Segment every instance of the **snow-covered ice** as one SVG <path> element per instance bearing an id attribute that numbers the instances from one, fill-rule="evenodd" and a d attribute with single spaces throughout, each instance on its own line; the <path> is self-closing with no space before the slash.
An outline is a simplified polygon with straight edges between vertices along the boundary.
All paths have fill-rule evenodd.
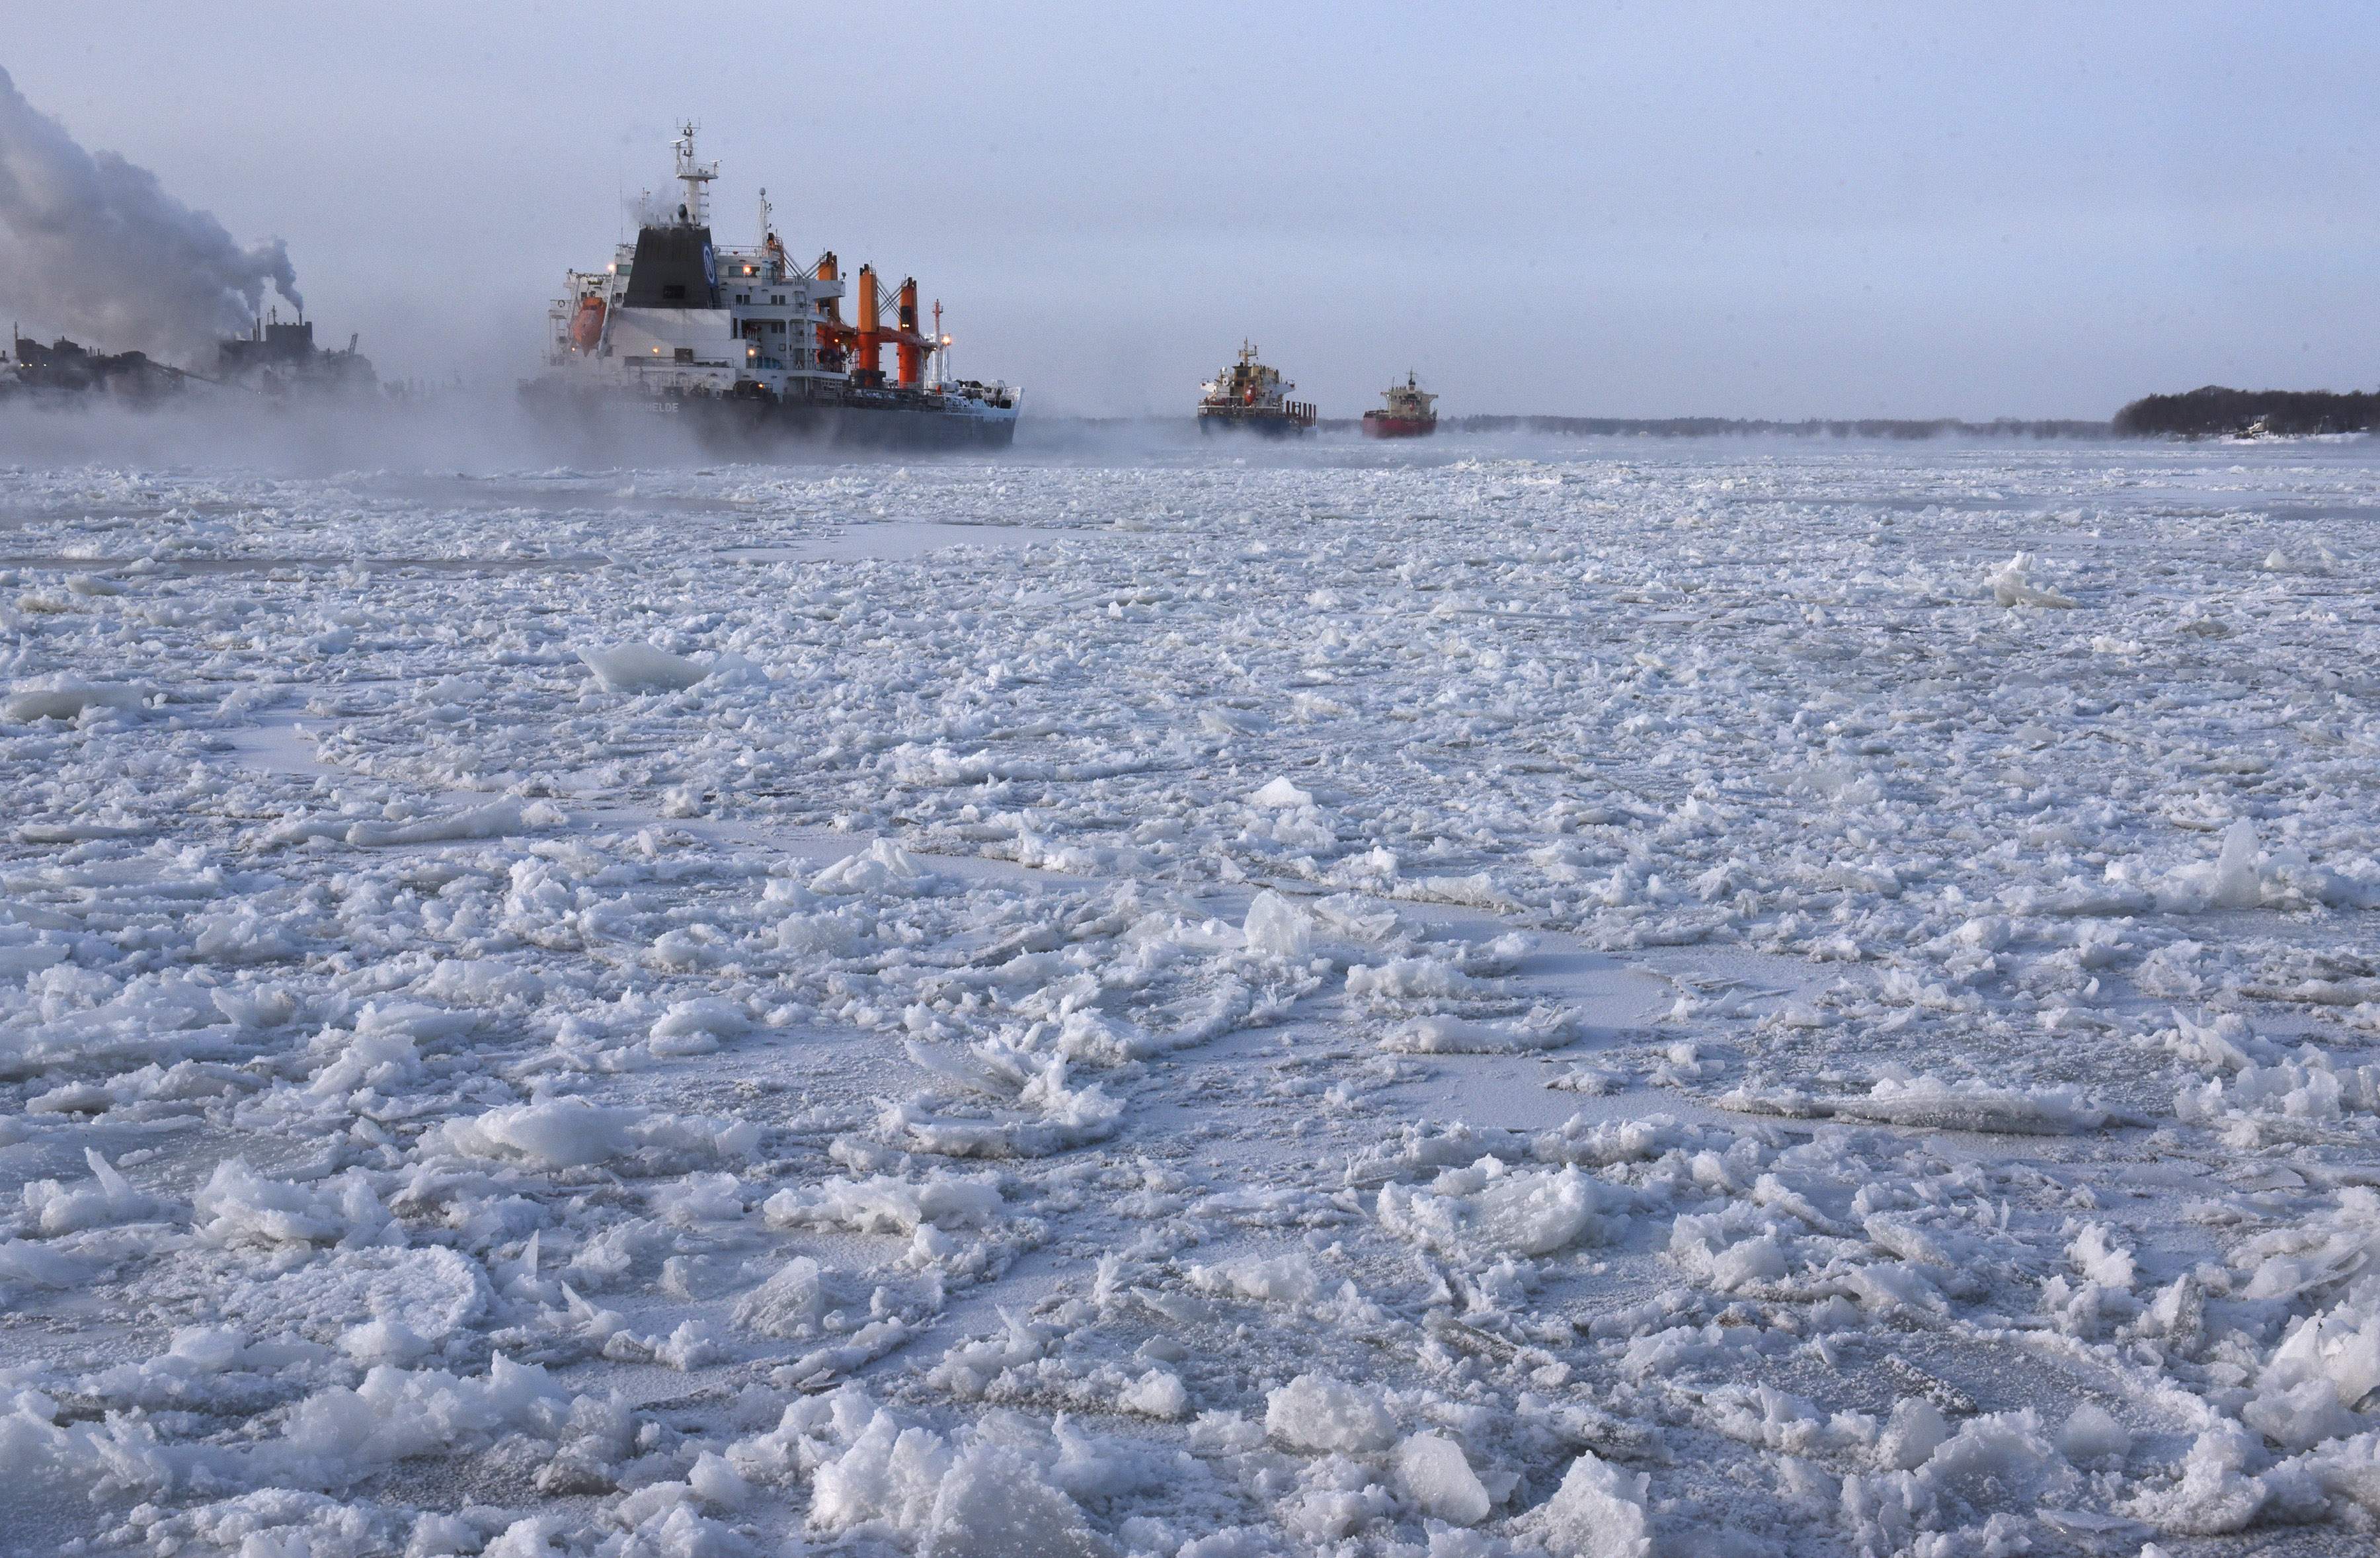
<path id="1" fill-rule="evenodd" d="M 399 475 L 0 466 L 0 1504 L 11 1550 L 267 1558 L 1035 1554 L 1395 1558 L 2369 1552 L 2380 1528 L 2380 614 L 2374 609 L 2380 461 L 2364 444 L 1464 444 L 1200 450 L 1089 461 Z"/>

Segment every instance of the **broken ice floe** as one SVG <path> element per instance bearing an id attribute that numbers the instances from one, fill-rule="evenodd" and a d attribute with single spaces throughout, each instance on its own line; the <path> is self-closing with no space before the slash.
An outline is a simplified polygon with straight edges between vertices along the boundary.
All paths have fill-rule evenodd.
<path id="1" fill-rule="evenodd" d="M 2051 1552 L 2232 1533 L 2351 1545 L 2373 1503 L 2373 1012 L 2369 627 L 2334 591 L 2368 559 L 2326 553 L 2299 508 L 2352 501 L 2370 473 L 2319 450 L 2251 467 L 2257 517 L 2242 526 L 2235 450 L 2124 467 L 2081 444 L 2012 458 L 1846 445 L 1802 454 L 1483 455 L 1427 469 L 941 467 L 528 475 L 615 564 L 561 596 L 498 572 L 140 573 L 124 595 L 89 594 L 62 568 L 14 570 L 1 763 L 26 819 L 1 834 L 1 1283 L 20 1340 L 0 1384 L 0 1440 L 65 1536 L 141 1551 L 740 1552 L 794 1540 L 936 1558 L 965 1546 L 1232 1558 L 1327 1546 L 1448 1558 L 1602 1558 L 1750 1530 L 1819 1552 Z M 390 503 L 375 481 L 18 468 L 0 477 L 62 554 L 487 548 L 484 502 Z M 700 566 L 719 528 L 831 526 L 894 505 L 1068 525 L 1029 568 L 990 557 Z M 1662 998 L 1602 984 L 1579 949 L 1661 948 Z M 661 675 L 601 677 L 577 650 L 650 640 Z M 75 685 L 118 691 L 16 719 L 6 700 Z M 1568 1073 L 1583 1113 L 1548 1127 L 1540 1076 Z M 1574 1068 L 1503 1060 L 1567 1033 Z M 1117 523 L 1168 544 L 1101 550 Z"/>
<path id="2" fill-rule="evenodd" d="M 67 676 L 55 676 L 36 683 L 22 684 L 0 701 L 0 723 L 23 724 L 50 720 L 75 721 L 93 712 L 122 712 L 140 711 L 151 695 L 141 688 L 126 684 L 85 681 Z"/>
<path id="3" fill-rule="evenodd" d="M 632 641 L 607 648 L 581 649 L 576 652 L 605 692 L 634 694 L 683 690 L 693 687 L 710 676 L 713 667 L 645 643 Z"/>
<path id="4" fill-rule="evenodd" d="M 1930 1077 L 1878 1079 L 1865 1095 L 1820 1096 L 1791 1089 L 1740 1089 L 1714 1100 L 1719 1106 L 1745 1113 L 1800 1118 L 1834 1118 L 1892 1126 L 2020 1135 L 2064 1135 L 2098 1129 L 2111 1120 L 2107 1112 L 2086 1103 L 2073 1089 L 2058 1087 L 2021 1089 L 1997 1087 L 1979 1081 L 1948 1082 Z"/>

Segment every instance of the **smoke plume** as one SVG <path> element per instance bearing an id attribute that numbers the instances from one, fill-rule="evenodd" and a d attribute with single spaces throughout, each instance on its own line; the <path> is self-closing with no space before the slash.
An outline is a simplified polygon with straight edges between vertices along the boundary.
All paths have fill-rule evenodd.
<path id="1" fill-rule="evenodd" d="M 207 357 L 215 338 L 246 331 L 270 286 L 295 306 L 300 301 L 283 241 L 242 249 L 212 214 L 188 208 L 164 191 L 154 175 L 109 152 L 88 152 L 59 121 L 32 108 L 0 68 L 0 303 L 30 331 L 56 330 L 107 351 L 139 347 L 164 358 L 192 362 Z"/>

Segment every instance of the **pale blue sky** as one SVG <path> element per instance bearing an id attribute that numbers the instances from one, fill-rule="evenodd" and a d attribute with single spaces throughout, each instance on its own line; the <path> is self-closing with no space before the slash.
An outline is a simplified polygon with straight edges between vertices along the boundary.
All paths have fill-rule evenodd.
<path id="1" fill-rule="evenodd" d="M 638 4 L 328 6 L 266 0 L 108 7 L 15 0 L 0 65 L 87 147 L 123 153 L 247 241 L 283 236 L 324 333 L 356 331 L 388 372 L 524 373 L 562 268 L 607 259 L 627 191 L 666 176 L 670 120 L 691 113 L 722 169 L 717 226 L 740 241 L 765 182 L 790 245 L 916 274 L 948 307 L 960 370 L 1022 379 L 1040 408 L 1091 412 L 1183 411 L 1245 333 L 1331 414 L 1354 415 L 1390 376 L 1417 366 L 1452 413 L 2103 416 L 2133 394 L 2207 383 L 2346 387 L 2380 384 L 2380 11 L 2367 5 L 1399 5 L 760 6 L 734 36 L 708 20 L 737 12 Z"/>

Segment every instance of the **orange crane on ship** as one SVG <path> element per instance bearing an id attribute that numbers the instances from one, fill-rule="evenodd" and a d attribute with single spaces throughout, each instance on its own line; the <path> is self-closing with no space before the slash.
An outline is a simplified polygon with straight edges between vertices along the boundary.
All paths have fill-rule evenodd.
<path id="1" fill-rule="evenodd" d="M 842 360 L 855 386 L 881 387 L 884 383 L 880 352 L 888 342 L 896 348 L 895 385 L 905 389 L 922 389 L 926 361 L 940 341 L 918 329 L 918 285 L 914 277 L 904 278 L 895 294 L 894 322 L 885 325 L 878 275 L 871 265 L 863 264 L 857 274 L 853 322 L 843 321 L 838 299 L 822 299 L 819 306 L 821 316 L 816 327 L 818 348 Z M 817 273 L 820 280 L 834 280 L 840 275 L 838 258 L 831 250 L 821 255 Z"/>

